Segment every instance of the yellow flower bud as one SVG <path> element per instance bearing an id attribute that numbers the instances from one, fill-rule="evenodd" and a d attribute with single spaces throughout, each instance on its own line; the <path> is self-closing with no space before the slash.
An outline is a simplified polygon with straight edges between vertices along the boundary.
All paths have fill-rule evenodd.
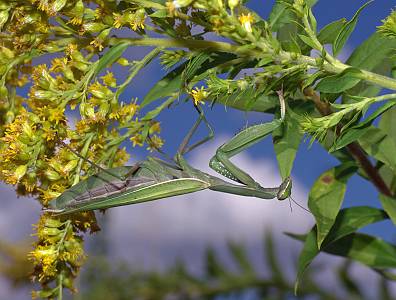
<path id="1" fill-rule="evenodd" d="M 121 58 L 117 60 L 117 63 L 121 65 L 122 66 L 127 66 L 129 65 L 129 61 L 126 59 L 121 57 Z"/>
<path id="2" fill-rule="evenodd" d="M 47 170 L 46 169 L 45 174 L 50 181 L 55 181 L 61 179 L 61 176 L 55 171 L 51 170 Z"/>
<path id="3" fill-rule="evenodd" d="M 44 226 L 46 227 L 50 227 L 55 228 L 59 227 L 63 224 L 62 223 L 59 219 L 56 219 L 46 218 L 44 222 Z"/>
<path id="4" fill-rule="evenodd" d="M 228 5 L 231 10 L 232 10 L 239 5 L 239 0 L 228 0 Z"/>
<path id="5" fill-rule="evenodd" d="M 27 170 L 27 165 L 21 165 L 17 167 L 14 173 L 14 175 L 18 182 L 19 182 L 22 177 L 26 174 Z"/>
<path id="6" fill-rule="evenodd" d="M 73 170 L 78 164 L 78 160 L 72 160 L 68 162 L 61 170 L 62 172 L 66 174 Z"/>

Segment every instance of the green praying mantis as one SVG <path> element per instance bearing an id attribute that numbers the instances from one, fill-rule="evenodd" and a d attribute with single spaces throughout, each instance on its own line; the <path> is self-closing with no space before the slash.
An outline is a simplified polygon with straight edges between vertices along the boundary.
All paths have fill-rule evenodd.
<path id="1" fill-rule="evenodd" d="M 275 119 L 269 122 L 251 126 L 238 133 L 229 141 L 219 147 L 208 165 L 215 171 L 236 183 L 232 183 L 194 168 L 188 164 L 183 155 L 207 141 L 213 137 L 213 130 L 201 111 L 198 119 L 181 144 L 174 158 L 174 162 L 170 163 L 154 157 L 149 157 L 145 160 L 134 165 L 107 169 L 102 169 L 97 174 L 93 175 L 73 186 L 51 202 L 51 207 L 44 211 L 60 215 L 133 204 L 155 200 L 194 192 L 207 189 L 215 191 L 257 198 L 285 200 L 291 196 L 292 181 L 290 177 L 285 178 L 279 187 L 264 188 L 249 175 L 231 162 L 230 158 L 263 139 L 270 134 L 283 123 L 285 114 L 285 102 L 282 91 L 278 91 L 281 110 L 281 119 Z M 189 147 L 190 141 L 195 132 L 203 120 L 209 131 L 209 135 Z"/>

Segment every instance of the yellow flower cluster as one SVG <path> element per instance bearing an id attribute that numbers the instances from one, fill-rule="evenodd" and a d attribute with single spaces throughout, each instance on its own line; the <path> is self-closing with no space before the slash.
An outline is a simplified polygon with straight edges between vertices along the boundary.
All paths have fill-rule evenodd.
<path id="1" fill-rule="evenodd" d="M 76 234 L 71 221 L 62 221 L 43 215 L 40 219 L 39 223 L 35 226 L 36 228 L 38 240 L 35 249 L 31 251 L 29 257 L 34 263 L 36 267 L 36 273 L 38 273 L 38 281 L 44 284 L 48 283 L 54 277 L 59 273 L 69 274 L 71 276 L 76 273 L 85 259 L 82 242 L 82 238 Z M 46 290 L 42 292 L 38 291 L 33 294 L 36 297 L 42 297 L 44 293 L 48 297 L 54 297 L 58 295 L 60 289 L 56 288 Z M 63 285 L 74 291 L 71 280 L 64 279 Z"/>
<path id="2" fill-rule="evenodd" d="M 127 11 L 122 14 L 118 13 L 113 13 L 114 23 L 113 21 L 113 26 L 118 29 L 126 25 L 129 25 L 136 32 L 139 28 L 144 30 L 145 26 L 145 20 L 146 16 L 145 11 L 144 9 L 139 9 L 134 12 L 128 11 Z"/>
<path id="3" fill-rule="evenodd" d="M 76 0 L 40 0 L 24 1 L 23 5 L 15 1 L 0 1 L 0 28 L 7 37 L 3 39 L 0 48 L 0 157 L 0 180 L 15 185 L 19 195 L 29 194 L 37 197 L 44 207 L 72 185 L 96 172 L 89 160 L 106 167 L 123 165 L 129 160 L 129 155 L 122 143 L 132 136 L 139 142 L 134 145 L 146 145 L 150 150 L 160 148 L 164 143 L 158 135 L 160 127 L 158 122 L 138 120 L 139 106 L 136 99 L 121 99 L 117 77 L 110 71 L 96 74 L 97 54 L 107 46 L 111 31 L 125 25 L 140 33 L 145 27 L 146 11 L 133 5 L 133 9 L 120 10 L 112 17 L 105 2 L 101 1 L 95 10 L 90 8 L 90 1 Z M 72 288 L 72 282 L 84 257 L 81 237 L 77 233 L 97 229 L 94 213 L 78 214 L 73 220 L 63 221 L 43 216 L 36 228 L 38 240 L 30 256 L 35 266 L 34 277 L 46 287 L 43 291 L 33 293 L 38 297 L 55 297 L 57 288 L 48 290 L 51 283 L 58 282 L 62 273 L 61 287 Z M 31 66 L 32 58 L 47 53 L 56 53 L 50 63 Z M 17 95 L 16 89 L 28 84 L 30 88 L 26 98 Z M 63 22 L 62 26 L 55 26 L 54 15 L 61 15 Z M 87 159 L 80 158 L 64 146 L 63 142 Z"/>
<path id="4" fill-rule="evenodd" d="M 204 101 L 208 96 L 208 92 L 204 89 L 203 85 L 201 88 L 195 87 L 195 89 L 191 90 L 190 95 L 192 96 L 195 107 L 196 106 L 206 103 Z"/>
<path id="5" fill-rule="evenodd" d="M 16 185 L 17 193 L 37 196 L 44 207 L 73 184 L 95 172 L 88 160 L 94 161 L 105 166 L 110 160 L 113 166 L 123 165 L 129 158 L 128 152 L 120 145 L 130 138 L 132 146 L 143 146 L 151 152 L 160 149 L 164 143 L 160 136 L 161 127 L 159 122 L 139 120 L 139 106 L 136 99 L 121 99 L 117 91 L 119 78 L 109 71 L 101 73 L 96 77 L 91 77 L 99 52 L 105 50 L 116 30 L 124 26 L 141 34 L 149 27 L 146 22 L 146 10 L 132 3 L 127 9 L 114 10 L 112 1 L 94 1 L 94 9 L 92 1 L 78 0 L 52 0 L 0 1 L 0 28 L 7 37 L 3 39 L 0 48 L 0 77 L 2 83 L 0 87 L 0 155 L 4 158 L 0 162 L 0 179 L 7 183 Z M 46 287 L 53 281 L 59 282 L 59 273 L 63 276 L 62 286 L 72 288 L 72 281 L 83 259 L 82 240 L 77 233 L 95 227 L 94 214 L 82 214 L 70 221 L 62 221 L 43 216 L 36 228 L 38 241 L 30 256 L 35 265 L 35 277 Z M 53 60 L 46 64 L 31 66 L 32 58 L 45 53 L 55 53 Z M 187 22 L 181 22 L 174 29 L 183 36 L 190 36 L 191 25 Z M 16 95 L 15 89 L 27 85 L 31 86 L 26 98 Z M 193 93 L 198 105 L 205 99 L 206 92 L 202 89 Z M 34 293 L 38 297 L 55 297 L 56 289 Z M 64 140 L 87 160 L 82 159 L 63 146 Z M 54 16 L 62 20 L 62 26 L 58 26 Z M 124 65 L 133 66 L 124 60 Z"/>

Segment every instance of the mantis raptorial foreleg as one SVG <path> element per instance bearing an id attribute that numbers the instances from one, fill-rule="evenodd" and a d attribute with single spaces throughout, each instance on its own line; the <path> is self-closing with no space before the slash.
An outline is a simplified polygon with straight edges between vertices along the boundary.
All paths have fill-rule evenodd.
<path id="1" fill-rule="evenodd" d="M 249 127 L 235 135 L 231 140 L 227 142 L 217 149 L 215 156 L 212 157 L 209 164 L 211 168 L 220 174 L 232 180 L 253 188 L 260 188 L 261 186 L 248 174 L 231 162 L 230 158 L 253 145 L 263 139 L 279 127 L 282 123 L 284 119 L 285 109 L 285 103 L 282 91 L 278 91 L 278 93 L 281 109 L 281 119 L 275 119 L 270 122 Z"/>

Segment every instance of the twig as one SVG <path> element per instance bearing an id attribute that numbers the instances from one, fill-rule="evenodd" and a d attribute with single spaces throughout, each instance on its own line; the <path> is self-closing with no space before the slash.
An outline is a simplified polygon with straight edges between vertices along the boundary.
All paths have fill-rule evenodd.
<path id="1" fill-rule="evenodd" d="M 387 196 L 392 197 L 392 193 L 378 172 L 378 171 L 372 164 L 368 158 L 364 151 L 358 143 L 353 142 L 345 147 L 348 151 L 359 164 L 366 174 L 370 180 L 375 186 L 379 192 Z M 311 98 L 319 112 L 324 116 L 330 115 L 332 112 L 330 107 L 328 103 L 321 101 L 320 97 L 312 88 L 308 88 L 303 91 L 305 95 Z M 342 127 L 341 125 L 337 125 L 335 132 L 338 136 Z"/>

